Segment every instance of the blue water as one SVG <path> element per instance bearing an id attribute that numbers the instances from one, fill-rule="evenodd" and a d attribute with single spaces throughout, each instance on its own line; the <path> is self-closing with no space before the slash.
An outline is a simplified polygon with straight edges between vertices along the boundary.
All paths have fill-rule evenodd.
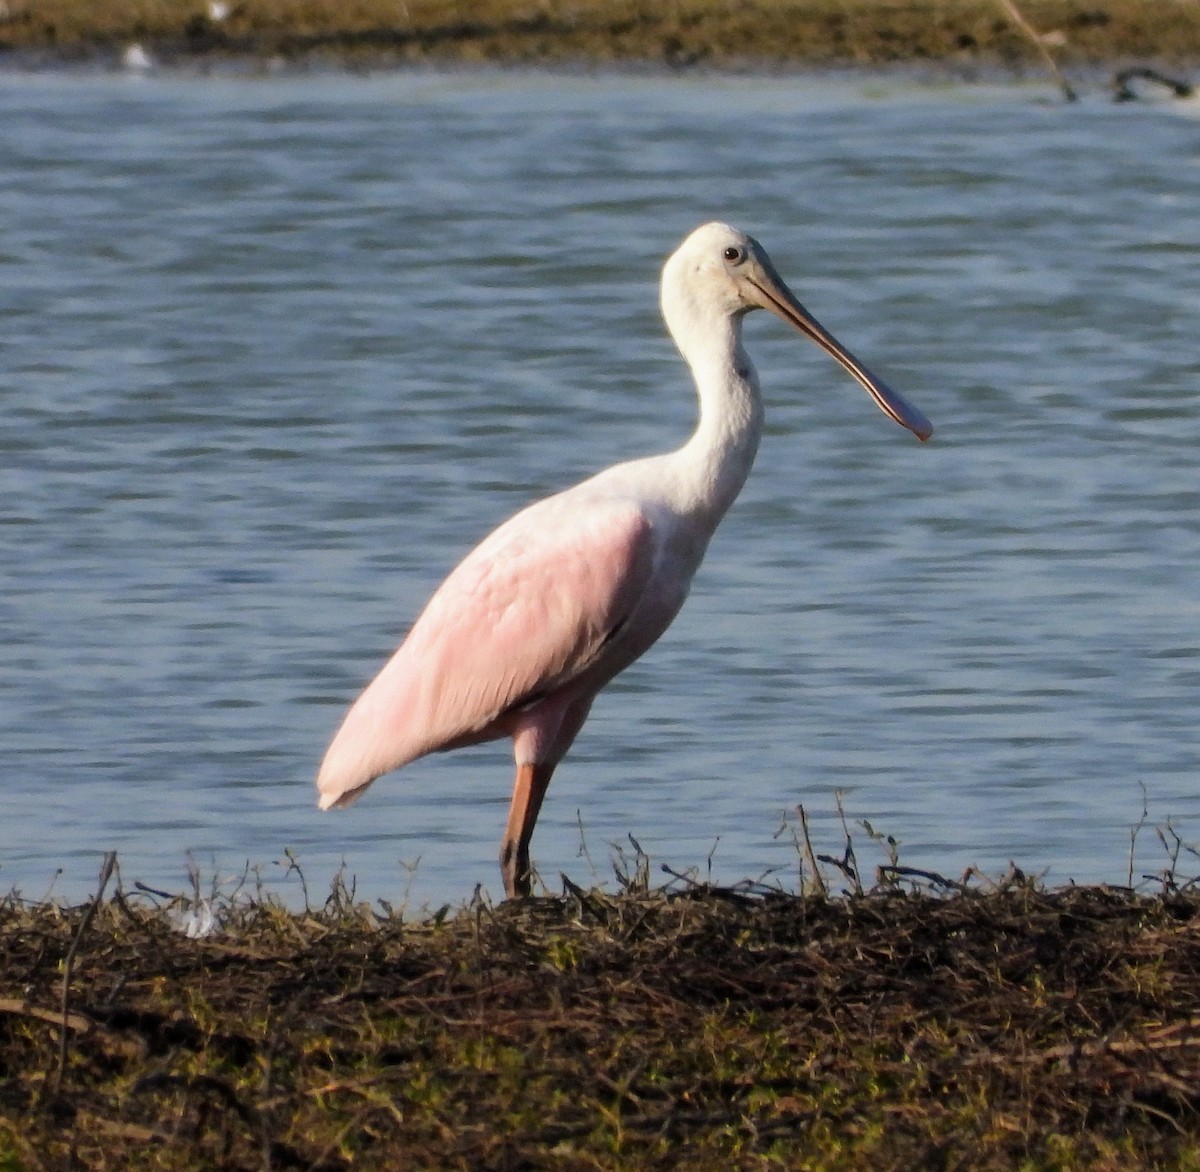
<path id="1" fill-rule="evenodd" d="M 776 320 L 757 314 L 746 331 L 768 395 L 768 430 L 751 480 L 714 542 L 685 611 L 661 644 L 605 692 L 550 792 L 533 848 L 545 882 L 611 880 L 611 846 L 633 834 L 654 860 L 729 882 L 770 872 L 792 883 L 797 855 L 780 819 L 803 801 L 819 849 L 841 853 L 835 803 L 901 841 L 901 861 L 953 874 L 972 864 L 997 873 L 1011 860 L 1053 882 L 1127 879 L 1131 830 L 1149 803 L 1134 875 L 1166 865 L 1153 823 L 1200 838 L 1200 585 L 1200 312 L 1200 125 L 1184 107 L 1057 105 L 1041 87 L 924 86 L 891 78 L 740 78 L 414 72 L 381 77 L 199 78 L 53 74 L 0 76 L 0 405 L 0 623 L 6 651 L 0 664 L 0 886 L 75 899 L 92 888 L 102 851 L 119 850 L 123 878 L 178 891 L 193 865 L 206 883 L 227 883 L 248 864 L 287 899 L 299 899 L 294 859 L 317 900 L 342 862 L 361 896 L 418 906 L 500 890 L 495 858 L 512 779 L 504 743 L 431 758 L 381 782 L 348 812 L 317 813 L 311 777 L 340 716 L 458 556 L 520 505 L 620 459 L 677 445 L 693 423 L 693 392 L 656 312 L 660 261 L 697 222 L 720 216 L 755 233 L 810 310 L 935 421 L 936 439 L 924 447 L 886 420 L 843 372 Z"/>

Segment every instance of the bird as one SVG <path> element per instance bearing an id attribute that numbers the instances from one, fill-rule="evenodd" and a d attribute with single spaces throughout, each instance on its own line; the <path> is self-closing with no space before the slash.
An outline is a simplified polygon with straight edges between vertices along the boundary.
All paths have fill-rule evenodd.
<path id="1" fill-rule="evenodd" d="M 121 67 L 126 71 L 133 74 L 143 74 L 152 71 L 155 67 L 155 61 L 141 44 L 135 42 L 127 46 L 121 57 Z"/>
<path id="2" fill-rule="evenodd" d="M 933 433 L 928 419 L 878 378 L 815 320 L 782 280 L 763 247 L 751 236 L 725 223 L 709 222 L 692 231 L 663 265 L 660 308 L 668 330 L 692 374 L 699 401 L 698 423 L 689 439 L 674 451 L 618 463 L 565 490 L 528 505 L 488 535 L 445 577 L 391 658 L 349 708 L 320 765 L 317 778 L 320 809 L 344 806 L 357 799 L 374 780 L 431 753 L 507 737 L 514 743 L 515 779 L 500 851 L 501 876 L 508 899 L 531 893 L 530 841 L 551 777 L 579 732 L 599 691 L 657 642 L 680 611 L 711 538 L 751 471 L 763 427 L 764 408 L 758 376 L 742 341 L 743 318 L 754 309 L 768 309 L 818 344 L 861 384 L 884 413 L 924 441 Z"/>

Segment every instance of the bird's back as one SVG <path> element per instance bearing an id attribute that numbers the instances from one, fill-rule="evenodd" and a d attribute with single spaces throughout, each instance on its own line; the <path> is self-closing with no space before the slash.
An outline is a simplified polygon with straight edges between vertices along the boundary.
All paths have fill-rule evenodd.
<path id="1" fill-rule="evenodd" d="M 317 779 L 322 809 L 352 801 L 373 779 L 430 752 L 507 735 L 514 710 L 574 683 L 595 690 L 656 639 L 677 610 L 683 596 L 654 582 L 662 558 L 654 511 L 623 493 L 608 493 L 588 482 L 528 507 L 498 528 L 467 556 L 436 591 L 401 646 L 351 708 L 326 755 Z M 633 655 L 622 654 L 632 638 L 639 646 Z M 606 660 L 625 660 L 606 673 Z"/>

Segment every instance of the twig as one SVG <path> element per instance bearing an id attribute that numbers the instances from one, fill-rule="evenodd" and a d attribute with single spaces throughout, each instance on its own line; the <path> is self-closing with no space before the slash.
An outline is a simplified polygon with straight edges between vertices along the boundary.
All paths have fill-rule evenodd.
<path id="1" fill-rule="evenodd" d="M 715 839 L 707 857 L 706 863 L 707 867 L 708 884 L 712 886 L 712 866 L 714 857 L 720 842 L 719 834 Z"/>
<path id="2" fill-rule="evenodd" d="M 1194 97 L 1195 89 L 1189 83 L 1170 77 L 1152 68 L 1137 67 L 1123 70 L 1113 77 L 1114 102 L 1125 102 L 1137 100 L 1139 96 L 1129 83 L 1136 78 L 1154 82 L 1170 90 L 1175 98 L 1184 99 Z"/>
<path id="3" fill-rule="evenodd" d="M 584 889 L 576 884 L 564 873 L 560 872 L 563 887 L 564 895 L 573 898 L 579 903 L 581 913 L 585 912 L 602 925 L 607 925 L 611 918 L 602 901 L 595 898 Z"/>
<path id="4" fill-rule="evenodd" d="M 73 1031 L 86 1032 L 92 1029 L 93 1023 L 91 1019 L 82 1014 L 68 1013 L 66 1017 L 59 1011 L 33 1006 L 18 998 L 0 997 L 0 1014 L 8 1014 L 28 1017 L 65 1026 Z"/>
<path id="5" fill-rule="evenodd" d="M 1136 1054 L 1148 1052 L 1160 1053 L 1200 1047 L 1200 1038 L 1196 1032 L 1200 1027 L 1200 1018 L 1194 1017 L 1142 1036 L 1129 1036 L 1117 1038 L 1109 1034 L 1093 1040 L 1080 1040 L 1022 1053 L 1020 1057 L 992 1052 L 974 1055 L 966 1059 L 968 1066 L 998 1061 L 1018 1061 L 1027 1065 L 1052 1062 L 1070 1058 L 1092 1058 L 1110 1054 L 1115 1055 Z"/>
<path id="6" fill-rule="evenodd" d="M 864 894 L 859 870 L 855 853 L 853 847 L 853 841 L 844 810 L 842 793 L 838 791 L 835 795 L 835 804 L 842 827 L 845 839 L 845 846 L 842 861 L 838 861 L 824 856 L 818 856 L 838 867 L 842 874 L 852 879 L 854 886 L 854 895 L 860 895 Z"/>
<path id="7" fill-rule="evenodd" d="M 69 994 L 74 961 L 83 937 L 101 903 L 105 889 L 116 865 L 116 851 L 108 851 L 105 856 L 99 875 L 97 893 L 85 912 L 73 939 L 64 962 L 60 1008 L 61 1020 L 58 1065 L 53 1084 L 53 1093 L 58 1095 L 66 1068 L 70 1030 Z"/>
<path id="8" fill-rule="evenodd" d="M 1136 839 L 1141 829 L 1145 824 L 1148 818 L 1148 797 L 1145 783 L 1139 782 L 1143 799 L 1141 816 L 1135 826 L 1131 829 L 1128 865 L 1128 878 L 1127 885 L 1131 890 L 1133 886 L 1134 859 Z"/>
<path id="9" fill-rule="evenodd" d="M 1078 100 L 1078 96 L 1059 68 L 1043 39 L 1022 15 L 1013 0 L 999 0 L 1000 4 L 1020 30 L 1027 35 L 1041 56 L 1062 91 L 1066 102 L 1074 102 Z"/>
<path id="10" fill-rule="evenodd" d="M 577 807 L 576 816 L 577 826 L 579 833 L 579 847 L 576 857 L 584 857 L 592 874 L 593 882 L 598 881 L 598 872 L 594 864 L 587 846 L 582 819 L 581 810 Z"/>
<path id="11" fill-rule="evenodd" d="M 965 894 L 969 889 L 964 883 L 945 877 L 935 872 L 919 868 L 894 864 L 878 865 L 877 872 L 880 876 L 891 875 L 897 878 L 915 878 L 922 879 L 935 886 Z"/>
<path id="12" fill-rule="evenodd" d="M 306 880 L 298 860 L 291 848 L 285 848 L 284 855 L 288 864 L 283 876 L 285 880 L 293 871 L 297 874 L 301 887 L 305 912 L 310 912 L 311 908 Z"/>
<path id="13" fill-rule="evenodd" d="M 804 850 L 804 855 L 812 874 L 814 885 L 822 898 L 828 898 L 828 888 L 819 869 L 811 841 L 806 812 L 803 805 L 797 805 L 801 828 L 801 834 Z"/>
<path id="14" fill-rule="evenodd" d="M 649 893 L 650 857 L 630 832 L 627 836 L 635 851 L 633 859 L 634 870 L 631 876 L 629 869 L 630 860 L 619 843 L 612 844 L 618 857 L 612 860 L 615 876 L 622 890 L 631 893 L 645 894 Z"/>
<path id="15" fill-rule="evenodd" d="M 709 890 L 713 887 L 710 882 L 702 882 L 696 878 L 696 868 L 692 868 L 688 871 L 677 871 L 665 862 L 659 865 L 660 871 L 673 879 L 686 885 L 688 889 L 695 891 L 704 891 Z"/>

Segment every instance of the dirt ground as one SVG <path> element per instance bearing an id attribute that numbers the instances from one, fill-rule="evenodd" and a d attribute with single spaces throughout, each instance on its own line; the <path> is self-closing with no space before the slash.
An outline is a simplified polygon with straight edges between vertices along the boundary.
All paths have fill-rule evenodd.
<path id="1" fill-rule="evenodd" d="M 324 906 L 288 912 L 268 898 L 199 903 L 124 890 L 74 909 L 0 902 L 0 1169 L 315 1169 L 766 1169 L 1195 1168 L 1200 1165 L 1200 895 L 1168 876 L 1153 895 L 1100 887 L 1046 891 L 1023 876 L 956 884 L 884 871 L 873 891 L 795 895 L 751 886 L 722 890 L 688 881 L 649 891 L 644 876 L 613 895 L 566 886 L 564 895 L 494 906 L 479 902 L 412 923 L 337 886 Z M 188 922 L 217 929 L 196 939 L 179 930 Z"/>
<path id="2" fill-rule="evenodd" d="M 913 63 L 978 64 L 1015 68 L 1038 67 L 1047 52 L 1064 65 L 1145 63 L 1180 66 L 1200 61 L 1200 3 L 1195 0 L 219 0 L 4 0 L 0 5 L 0 51 L 56 61 L 103 56 L 137 41 L 166 64 L 244 58 L 365 66 L 417 61 L 535 63 L 664 62 L 675 67 Z"/>

